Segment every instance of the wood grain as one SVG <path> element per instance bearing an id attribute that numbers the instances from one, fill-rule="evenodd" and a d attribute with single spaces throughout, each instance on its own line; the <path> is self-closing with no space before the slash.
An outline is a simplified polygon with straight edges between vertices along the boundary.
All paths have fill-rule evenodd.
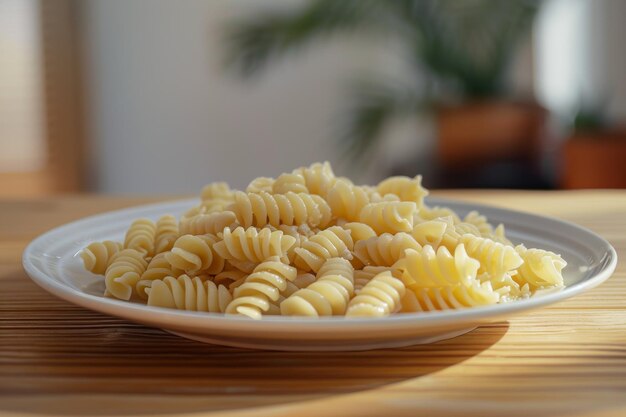
<path id="1" fill-rule="evenodd" d="M 381 416 L 451 415 L 492 416 L 562 415 L 591 416 L 626 415 L 626 268 L 621 261 L 614 276 L 599 288 L 564 302 L 483 327 L 461 337 L 429 345 L 387 350 L 335 353 L 292 353 L 246 350 L 195 343 L 157 330 L 76 307 L 46 293 L 29 280 L 20 266 L 22 248 L 35 236 L 52 227 L 90 214 L 157 200 L 153 198 L 125 198 L 94 196 L 74 196 L 29 200 L 0 200 L 0 415 L 25 415 L 178 415 L 188 413 L 195 416 L 225 413 L 232 416 Z M 608 238 L 616 248 L 620 257 L 626 256 L 626 191 L 566 192 L 463 192 L 443 192 L 436 195 L 556 216 L 581 224 Z"/>

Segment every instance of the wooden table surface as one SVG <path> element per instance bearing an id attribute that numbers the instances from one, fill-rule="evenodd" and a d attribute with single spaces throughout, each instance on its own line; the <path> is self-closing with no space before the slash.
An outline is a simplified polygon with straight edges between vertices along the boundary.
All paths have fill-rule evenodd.
<path id="1" fill-rule="evenodd" d="M 86 310 L 55 298 L 36 286 L 22 271 L 20 256 L 29 240 L 48 229 L 83 216 L 151 201 L 156 199 L 79 196 L 38 200 L 0 201 L 0 414 L 77 415 L 189 414 L 196 416 L 222 413 L 234 416 L 432 416 L 461 414 L 474 416 L 605 415 L 626 415 L 626 266 L 620 261 L 615 274 L 600 287 L 562 303 L 479 328 L 458 338 L 425 346 L 352 353 L 291 353 L 249 350 L 207 345 L 179 338 L 158 330 Z M 433 194 L 555 216 L 573 221 L 604 236 L 616 247 L 620 259 L 626 259 L 626 191 L 572 192 L 487 192 L 465 191 Z"/>

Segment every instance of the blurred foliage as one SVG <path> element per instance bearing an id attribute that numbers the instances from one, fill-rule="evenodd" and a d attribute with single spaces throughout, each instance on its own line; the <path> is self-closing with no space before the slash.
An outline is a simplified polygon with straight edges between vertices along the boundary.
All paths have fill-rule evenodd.
<path id="1" fill-rule="evenodd" d="M 572 129 L 574 133 L 587 133 L 605 130 L 610 126 L 606 114 L 606 104 L 588 105 L 581 105 L 575 113 L 572 122 Z"/>
<path id="2" fill-rule="evenodd" d="M 258 73 L 277 58 L 334 35 L 343 34 L 369 34 L 394 37 L 403 47 L 416 75 L 415 83 L 405 86 L 387 80 L 362 82 L 356 84 L 353 103 L 342 140 L 355 156 L 368 150 L 379 137 L 389 120 L 400 115 L 412 115 L 439 102 L 458 101 L 496 97 L 506 94 L 505 74 L 520 41 L 529 31 L 539 6 L 539 0 L 311 0 L 301 7 L 291 10 L 277 10 L 255 15 L 250 19 L 234 22 L 227 32 L 227 64 L 241 75 L 248 77 Z"/>

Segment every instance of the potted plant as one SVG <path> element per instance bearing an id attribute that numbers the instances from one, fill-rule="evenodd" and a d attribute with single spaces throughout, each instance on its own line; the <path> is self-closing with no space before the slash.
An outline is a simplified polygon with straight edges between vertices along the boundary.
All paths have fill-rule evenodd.
<path id="1" fill-rule="evenodd" d="M 384 79 L 357 83 L 353 97 L 353 106 L 344 119 L 347 123 L 341 141 L 354 158 L 366 153 L 381 136 L 383 129 L 391 119 L 400 116 L 416 116 L 418 112 L 433 111 L 438 128 L 438 157 L 442 165 L 457 166 L 496 156 L 530 156 L 537 148 L 536 139 L 543 123 L 545 112 L 536 103 L 510 99 L 505 80 L 507 69 L 521 40 L 528 34 L 540 3 L 532 0 L 493 1 L 489 0 L 312 0 L 295 10 L 284 12 L 271 12 L 235 23 L 227 35 L 230 43 L 228 63 L 245 76 L 255 74 L 273 59 L 331 35 L 365 32 L 393 37 L 404 46 L 409 64 L 415 69 L 416 83 L 401 84 Z"/>
<path id="2" fill-rule="evenodd" d="M 612 126 L 604 115 L 604 111 L 600 108 L 587 107 L 578 111 L 574 119 L 571 136 L 564 142 L 562 150 L 562 163 L 561 186 L 567 189 L 592 188 L 626 188 L 626 129 Z"/>

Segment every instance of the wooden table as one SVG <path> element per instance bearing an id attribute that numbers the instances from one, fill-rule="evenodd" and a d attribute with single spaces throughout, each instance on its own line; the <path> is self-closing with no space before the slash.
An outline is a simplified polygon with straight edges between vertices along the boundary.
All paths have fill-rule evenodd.
<path id="1" fill-rule="evenodd" d="M 32 283 L 21 268 L 20 255 L 28 241 L 51 227 L 97 212 L 143 203 L 155 199 L 84 196 L 22 201 L 0 201 L 0 414 L 29 413 L 40 415 L 174 414 L 187 413 L 197 416 L 227 410 L 231 416 L 434 416 L 459 414 L 476 416 L 579 415 L 626 415 L 626 267 L 620 262 L 615 275 L 597 289 L 554 306 L 515 317 L 508 321 L 485 326 L 461 337 L 425 346 L 352 353 L 290 353 L 246 350 L 200 344 L 153 329 L 80 308 L 53 297 Z M 556 216 L 579 223 L 606 237 L 616 248 L 620 257 L 626 260 L 626 191 L 574 192 L 469 192 L 434 193 L 439 195 Z"/>

